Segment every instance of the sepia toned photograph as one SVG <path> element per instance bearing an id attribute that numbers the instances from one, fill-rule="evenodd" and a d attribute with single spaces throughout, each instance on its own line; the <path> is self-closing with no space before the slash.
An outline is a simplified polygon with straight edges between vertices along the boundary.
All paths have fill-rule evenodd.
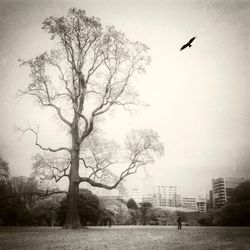
<path id="1" fill-rule="evenodd" d="M 197 250 L 250 249 L 250 14 L 250 1 L 245 0 L 15 0 L 0 0 L 0 249 L 64 249 L 105 250 L 192 249 Z"/>

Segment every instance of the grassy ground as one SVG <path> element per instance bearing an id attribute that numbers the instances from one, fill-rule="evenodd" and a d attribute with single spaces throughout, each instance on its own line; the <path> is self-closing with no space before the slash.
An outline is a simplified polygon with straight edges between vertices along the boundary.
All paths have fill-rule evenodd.
<path id="1" fill-rule="evenodd" d="M 59 228 L 0 228 L 0 249 L 70 249 L 115 249 L 122 249 L 126 250 L 135 249 L 188 249 L 199 249 L 203 250 L 214 249 L 229 249 L 233 250 L 238 249 L 250 249 L 250 228 L 214 227 L 185 227 L 181 230 L 177 230 L 176 227 L 152 226 L 112 226 L 111 228 L 105 227 L 89 227 L 88 229 L 74 230 L 66 230 Z"/>

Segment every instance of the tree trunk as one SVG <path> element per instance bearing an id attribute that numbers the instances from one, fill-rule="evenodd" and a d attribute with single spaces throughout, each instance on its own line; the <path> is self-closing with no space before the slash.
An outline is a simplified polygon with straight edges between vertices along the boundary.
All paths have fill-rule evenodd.
<path id="1" fill-rule="evenodd" d="M 66 219 L 63 227 L 66 228 L 80 228 L 81 226 L 78 209 L 79 191 L 79 183 L 74 181 L 70 180 L 68 194 L 68 206 Z"/>
<path id="2" fill-rule="evenodd" d="M 79 215 L 78 207 L 79 195 L 79 153 L 78 132 L 78 128 L 74 127 L 71 132 L 72 138 L 72 142 L 71 161 L 71 165 L 69 177 L 68 201 L 68 206 L 66 219 L 63 227 L 66 228 L 80 228 L 81 226 Z"/>

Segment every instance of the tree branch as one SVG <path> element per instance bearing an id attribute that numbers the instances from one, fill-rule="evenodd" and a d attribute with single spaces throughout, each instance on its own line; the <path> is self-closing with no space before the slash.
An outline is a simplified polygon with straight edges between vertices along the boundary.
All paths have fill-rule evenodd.
<path id="1" fill-rule="evenodd" d="M 59 194 L 68 194 L 68 193 L 67 191 L 63 191 L 57 190 L 59 191 L 55 191 L 45 190 L 47 191 L 35 192 L 30 193 L 33 195 L 37 195 L 43 197 L 52 196 L 50 195 Z"/>
<path id="2" fill-rule="evenodd" d="M 72 151 L 68 148 L 66 147 L 62 147 L 55 149 L 51 149 L 53 148 L 47 147 L 47 148 L 40 145 L 38 141 L 39 127 L 38 125 L 36 132 L 34 129 L 31 128 L 23 129 L 18 128 L 20 129 L 19 130 L 23 132 L 23 134 L 29 131 L 35 135 L 35 145 L 36 145 L 41 149 L 47 151 L 53 152 L 66 151 L 70 153 Z"/>
<path id="3" fill-rule="evenodd" d="M 80 184 L 82 182 L 86 182 L 90 184 L 90 185 L 95 187 L 104 188 L 110 190 L 111 190 L 117 187 L 121 182 L 124 179 L 128 176 L 136 173 L 138 168 L 141 165 L 137 165 L 134 170 L 133 172 L 130 172 L 131 169 L 127 169 L 122 173 L 117 181 L 112 185 L 107 185 L 99 182 L 95 182 L 95 181 L 89 178 L 85 177 L 80 177 L 79 180 Z"/>

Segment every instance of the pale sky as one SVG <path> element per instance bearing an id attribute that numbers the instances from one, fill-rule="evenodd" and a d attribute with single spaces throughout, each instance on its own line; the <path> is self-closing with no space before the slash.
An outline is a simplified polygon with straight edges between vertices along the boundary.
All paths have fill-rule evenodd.
<path id="1" fill-rule="evenodd" d="M 103 129 L 109 136 L 121 141 L 131 128 L 151 128 L 158 132 L 165 147 L 165 155 L 147 168 L 148 178 L 142 170 L 137 176 L 130 178 L 127 183 L 131 186 L 136 185 L 146 188 L 151 183 L 179 186 L 180 192 L 191 195 L 199 195 L 211 188 L 211 178 L 221 176 L 237 176 L 250 177 L 250 76 L 249 66 L 250 52 L 249 48 L 250 40 L 250 1 L 208 1 L 126 0 L 82 0 L 78 1 L 32 0 L 0 0 L 0 125 L 0 152 L 9 160 L 12 175 L 29 175 L 31 170 L 31 158 L 37 150 L 34 144 L 34 138 L 28 135 L 21 138 L 15 130 L 15 126 L 25 126 L 39 123 L 42 135 L 41 143 L 50 146 L 60 145 L 66 141 L 62 132 L 50 117 L 51 112 L 36 106 L 32 100 L 26 97 L 20 100 L 15 97 L 19 89 L 24 89 L 29 82 L 28 70 L 24 68 L 19 68 L 18 58 L 27 59 L 35 56 L 54 45 L 47 33 L 41 29 L 42 21 L 49 16 L 63 16 L 71 6 L 85 9 L 88 15 L 99 17 L 103 24 L 111 24 L 126 34 L 129 39 L 143 42 L 149 46 L 152 62 L 145 75 L 138 77 L 136 82 L 141 98 L 151 105 L 131 115 L 119 110 L 107 119 Z M 193 36 L 197 37 L 192 47 L 180 52 L 179 48 Z"/>

